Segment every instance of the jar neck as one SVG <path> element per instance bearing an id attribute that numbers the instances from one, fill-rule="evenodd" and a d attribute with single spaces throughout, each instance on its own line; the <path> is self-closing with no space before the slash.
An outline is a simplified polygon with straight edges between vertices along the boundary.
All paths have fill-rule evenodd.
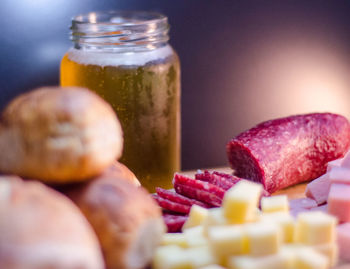
<path id="1" fill-rule="evenodd" d="M 111 12 L 93 12 L 77 16 L 72 19 L 71 34 L 71 39 L 74 44 L 74 48 L 79 49 L 100 50 L 118 52 L 135 52 L 152 50 L 166 45 L 169 39 L 168 33 L 169 29 L 168 18 L 159 13 L 136 11 L 113 11 Z"/>

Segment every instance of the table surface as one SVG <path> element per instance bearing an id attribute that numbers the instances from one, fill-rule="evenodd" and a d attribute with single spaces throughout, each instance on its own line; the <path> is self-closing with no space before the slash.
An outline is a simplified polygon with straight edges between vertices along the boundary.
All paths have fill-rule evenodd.
<path id="1" fill-rule="evenodd" d="M 306 197 L 305 196 L 305 194 L 304 194 L 307 183 L 302 183 L 276 192 L 272 195 L 279 195 L 283 194 L 287 195 L 289 199 L 293 199 Z M 207 169 L 205 170 L 212 171 L 216 171 L 226 173 L 232 173 L 232 169 L 228 167 L 219 167 L 217 168 Z M 340 261 L 338 266 L 337 266 L 332 269 L 350 269 L 350 263 L 346 263 Z M 198 170 L 194 170 L 190 171 L 184 171 L 183 174 L 193 177 L 197 171 Z"/>

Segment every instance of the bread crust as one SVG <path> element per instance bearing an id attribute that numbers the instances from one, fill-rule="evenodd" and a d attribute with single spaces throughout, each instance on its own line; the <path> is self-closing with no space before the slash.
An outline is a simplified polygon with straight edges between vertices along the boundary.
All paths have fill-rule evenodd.
<path id="1" fill-rule="evenodd" d="M 144 268 L 150 263 L 155 249 L 158 244 L 165 229 L 160 210 L 146 190 L 141 187 L 137 187 L 129 181 L 107 176 L 102 176 L 87 183 L 69 194 L 69 195 L 77 204 L 93 227 L 99 239 L 104 256 L 107 269 L 139 269 Z"/>
<path id="2" fill-rule="evenodd" d="M 115 163 L 108 167 L 99 177 L 114 178 L 127 181 L 138 187 L 142 185 L 141 184 L 135 175 L 128 167 L 123 164 L 119 162 L 115 162 Z"/>
<path id="3" fill-rule="evenodd" d="M 27 178 L 34 178 L 49 183 L 63 183 L 83 181 L 100 174 L 117 159 L 121 156 L 123 142 L 121 126 L 111 106 L 94 93 L 84 88 L 70 87 L 63 88 L 59 87 L 43 87 L 17 97 L 6 107 L 2 115 L 0 126 L 0 148 L 3 152 L 0 156 L 0 171 L 17 175 Z"/>
<path id="4" fill-rule="evenodd" d="M 90 225 L 77 207 L 65 196 L 36 181 L 24 181 L 15 176 L 0 176 L 0 268 L 15 269 L 104 269 L 104 264 L 102 254 L 95 234 Z"/>

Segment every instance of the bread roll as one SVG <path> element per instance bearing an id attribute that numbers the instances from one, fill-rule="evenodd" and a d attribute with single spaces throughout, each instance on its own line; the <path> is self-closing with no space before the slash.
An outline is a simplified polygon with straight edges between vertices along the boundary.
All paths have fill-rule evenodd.
<path id="1" fill-rule="evenodd" d="M 2 151 L 0 158 L 0 172 L 16 174 L 26 178 L 34 178 L 49 183 L 62 183 L 82 181 L 100 174 L 104 169 L 112 164 L 115 160 L 121 156 L 123 143 L 121 126 L 111 106 L 91 91 L 81 88 L 69 87 L 65 88 L 55 87 L 44 87 L 22 95 L 14 99 L 4 110 L 0 124 L 0 147 Z"/>
<path id="2" fill-rule="evenodd" d="M 47 187 L 40 182 L 32 181 L 22 181 L 20 178 L 12 176 L 0 176 L 0 268 L 7 269 L 104 269 L 102 253 L 96 237 L 90 225 L 76 206 L 65 196 Z"/>
<path id="3" fill-rule="evenodd" d="M 141 186 L 141 184 L 133 172 L 129 170 L 126 166 L 119 162 L 115 162 L 115 163 L 106 169 L 100 177 L 115 178 L 115 179 L 126 180 L 135 185 L 136 186 Z"/>
<path id="4" fill-rule="evenodd" d="M 99 239 L 104 256 L 107 269 L 139 269 L 143 268 L 150 263 L 156 246 L 159 244 L 161 236 L 165 230 L 164 224 L 161 215 L 161 210 L 155 203 L 149 194 L 141 187 L 137 187 L 127 181 L 116 178 L 102 176 L 85 184 L 73 193 L 70 193 L 70 197 L 75 201 L 92 225 Z"/>

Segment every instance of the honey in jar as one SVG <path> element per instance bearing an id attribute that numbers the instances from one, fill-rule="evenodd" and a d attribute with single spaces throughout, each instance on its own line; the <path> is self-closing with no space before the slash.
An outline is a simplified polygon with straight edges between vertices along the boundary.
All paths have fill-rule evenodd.
<path id="1" fill-rule="evenodd" d="M 101 96 L 112 105 L 122 125 L 124 136 L 124 147 L 121 162 L 128 166 L 136 175 L 144 187 L 153 193 L 156 186 L 170 188 L 174 172 L 179 171 L 180 167 L 180 66 L 178 57 L 168 42 L 168 23 L 166 17 L 157 13 L 141 12 L 110 12 L 106 13 L 92 13 L 76 16 L 72 22 L 72 38 L 74 45 L 64 56 L 61 63 L 61 86 L 80 86 L 88 88 Z"/>

